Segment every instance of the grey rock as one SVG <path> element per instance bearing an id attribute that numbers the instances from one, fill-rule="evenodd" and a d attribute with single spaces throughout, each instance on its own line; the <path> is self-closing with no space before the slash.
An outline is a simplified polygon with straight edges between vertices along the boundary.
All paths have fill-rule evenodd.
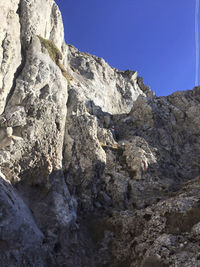
<path id="1" fill-rule="evenodd" d="M 140 95 L 146 96 L 146 94 L 142 91 L 137 82 L 137 72 L 133 71 L 129 71 L 121 72 L 111 67 L 101 58 L 96 57 L 91 55 L 87 53 L 80 53 L 77 49 L 70 45 L 67 59 L 68 63 L 68 70 L 71 75 L 73 79 L 71 84 L 79 93 L 83 99 L 91 101 L 92 100 L 96 106 L 100 106 L 104 112 L 109 112 L 110 114 L 127 113 L 129 112 L 132 106 L 134 100 Z"/>
<path id="2" fill-rule="evenodd" d="M 44 238 L 42 233 L 37 226 L 30 211 L 21 198 L 17 192 L 5 177 L 1 173 L 0 182 L 0 200 L 1 204 L 0 213 L 0 255 L 1 261 L 0 259 L 1 266 L 27 266 L 30 262 L 30 266 L 43 266 L 42 251 L 42 242 Z"/>
<path id="3" fill-rule="evenodd" d="M 28 0 L 14 1 L 10 0 L 0 4 L 1 21 L 0 40 L 2 44 L 0 50 L 0 200 L 0 265 L 4 267 L 39 266 L 43 267 L 56 266 L 135 266 L 200 266 L 199 243 L 199 224 L 200 220 L 199 203 L 200 147 L 200 86 L 184 92 L 176 92 L 166 97 L 156 97 L 135 70 L 120 71 L 111 67 L 101 58 L 78 51 L 75 47 L 65 44 L 62 20 L 59 9 L 53 0 Z"/>

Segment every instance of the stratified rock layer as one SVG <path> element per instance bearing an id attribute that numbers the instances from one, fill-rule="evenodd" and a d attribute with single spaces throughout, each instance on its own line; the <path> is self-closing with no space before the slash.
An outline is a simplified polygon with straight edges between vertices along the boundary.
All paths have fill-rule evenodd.
<path id="1" fill-rule="evenodd" d="M 35 266 L 43 267 L 56 266 L 68 267 L 97 266 L 142 266 L 200 266 L 199 244 L 200 228 L 199 186 L 200 164 L 200 86 L 185 92 L 176 92 L 167 97 L 156 97 L 135 71 L 128 70 L 123 72 L 110 67 L 103 59 L 79 51 L 72 46 L 64 43 L 63 25 L 59 9 L 53 0 L 38 1 L 28 0 L 13 1 L 9 0 L 0 4 L 1 21 L 0 38 L 1 45 L 0 54 L 0 201 L 0 267 Z"/>

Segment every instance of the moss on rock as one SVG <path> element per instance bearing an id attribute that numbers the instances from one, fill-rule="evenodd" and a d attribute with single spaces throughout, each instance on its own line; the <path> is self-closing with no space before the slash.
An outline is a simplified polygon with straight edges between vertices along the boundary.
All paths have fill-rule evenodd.
<path id="1" fill-rule="evenodd" d="M 40 36 L 37 37 L 39 38 L 41 43 L 47 50 L 49 54 L 49 55 L 53 61 L 57 64 L 58 60 L 62 59 L 62 54 L 55 44 L 54 45 L 53 41 L 46 39 Z"/>
<path id="2" fill-rule="evenodd" d="M 41 43 L 46 49 L 47 50 L 50 57 L 54 62 L 59 67 L 61 71 L 63 76 L 64 76 L 68 83 L 69 86 L 70 84 L 70 76 L 68 72 L 66 70 L 64 66 L 61 62 L 60 60 L 62 60 L 62 54 L 60 50 L 58 48 L 54 43 L 53 41 L 46 39 L 40 36 L 38 36 L 39 39 Z"/>

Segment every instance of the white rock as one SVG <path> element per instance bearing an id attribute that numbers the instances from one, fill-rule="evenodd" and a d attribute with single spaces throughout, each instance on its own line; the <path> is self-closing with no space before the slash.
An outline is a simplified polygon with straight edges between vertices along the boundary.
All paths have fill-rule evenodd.
<path id="1" fill-rule="evenodd" d="M 17 75 L 17 70 L 21 63 L 21 54 L 20 31 L 20 26 L 19 17 L 17 13 L 18 6 L 19 0 L 14 1 L 12 0 L 8 0 L 4 1 L 1 1 L 0 6 L 0 44 L 1 42 L 0 51 L 0 115 L 4 110 L 8 95 L 12 87 L 14 86 L 13 83 L 16 73 Z"/>

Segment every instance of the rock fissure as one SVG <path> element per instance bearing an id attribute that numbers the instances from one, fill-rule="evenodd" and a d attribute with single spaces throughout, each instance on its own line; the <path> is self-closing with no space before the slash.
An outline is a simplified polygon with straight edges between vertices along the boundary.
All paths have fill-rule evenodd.
<path id="1" fill-rule="evenodd" d="M 21 50 L 21 63 L 17 68 L 15 74 L 14 72 L 13 83 L 12 87 L 11 87 L 6 99 L 5 107 L 3 113 L 4 113 L 8 103 L 10 99 L 11 99 L 14 92 L 16 86 L 16 82 L 18 78 L 22 72 L 22 71 L 25 66 L 26 59 L 25 54 L 23 51 L 23 47 Z"/>

